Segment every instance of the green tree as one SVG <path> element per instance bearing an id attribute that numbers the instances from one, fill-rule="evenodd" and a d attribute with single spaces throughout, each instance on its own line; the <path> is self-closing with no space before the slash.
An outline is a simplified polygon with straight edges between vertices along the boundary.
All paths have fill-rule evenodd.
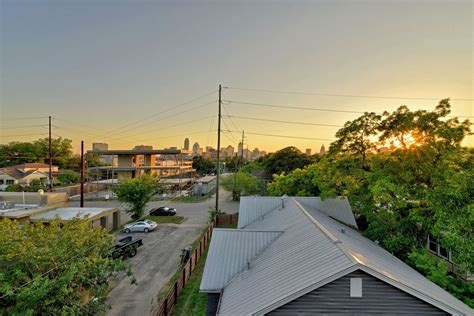
<path id="1" fill-rule="evenodd" d="M 72 145 L 72 141 L 68 139 L 63 139 L 62 137 L 52 138 L 52 161 L 54 165 L 57 165 L 61 168 L 65 168 L 69 160 L 73 159 Z M 48 157 L 49 146 L 49 142 L 48 138 L 43 138 L 34 142 L 33 145 L 36 147 L 36 151 L 40 157 Z"/>
<path id="2" fill-rule="evenodd" d="M 201 175 L 205 175 L 217 171 L 215 162 L 208 158 L 204 158 L 201 156 L 194 156 L 193 159 L 193 168 Z"/>
<path id="3" fill-rule="evenodd" d="M 237 200 L 243 195 L 251 195 L 258 194 L 263 192 L 264 188 L 261 182 L 255 177 L 247 173 L 243 172 L 239 172 L 223 177 L 221 184 L 228 191 L 232 192 L 233 200 Z"/>
<path id="4" fill-rule="evenodd" d="M 57 178 L 61 184 L 75 184 L 80 182 L 81 176 L 75 172 L 71 170 L 64 170 L 62 173 L 58 174 Z"/>
<path id="5" fill-rule="evenodd" d="M 116 194 L 119 201 L 128 205 L 128 209 L 127 212 L 131 214 L 133 219 L 137 219 L 142 217 L 146 206 L 152 197 L 159 189 L 159 183 L 158 178 L 147 175 L 123 180 L 121 184 L 113 187 L 113 192 Z"/>
<path id="6" fill-rule="evenodd" d="M 110 256 L 110 249 L 114 243 L 114 237 L 101 228 L 93 228 L 87 221 L 76 219 L 63 223 L 56 219 L 48 227 L 41 223 L 20 225 L 15 221 L 4 219 L 0 221 L 0 314 L 11 315 L 81 315 L 103 313 L 106 309 L 105 299 L 108 291 L 108 280 L 117 272 L 126 268 L 125 264 L 119 260 L 112 260 Z"/>
<path id="7" fill-rule="evenodd" d="M 303 168 L 307 165 L 311 164 L 313 161 L 312 157 L 305 154 L 295 147 L 290 146 L 282 149 L 274 153 L 270 154 L 264 159 L 264 163 L 266 172 L 272 175 L 275 174 L 288 173 L 298 168 Z"/>

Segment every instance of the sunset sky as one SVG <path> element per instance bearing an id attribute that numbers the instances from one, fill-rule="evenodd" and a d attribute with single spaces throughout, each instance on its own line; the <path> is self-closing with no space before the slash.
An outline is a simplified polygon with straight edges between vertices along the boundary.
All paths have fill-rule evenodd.
<path id="1" fill-rule="evenodd" d="M 141 143 L 157 147 L 182 146 L 185 135 L 203 147 L 216 144 L 217 85 L 224 85 L 223 99 L 243 102 L 356 111 L 390 111 L 404 103 L 412 109 L 433 109 L 438 101 L 428 100 L 307 95 L 238 90 L 232 88 L 364 96 L 385 96 L 405 98 L 462 99 L 452 101 L 454 115 L 473 117 L 473 26 L 471 1 L 183 1 L 84 0 L 56 1 L 0 0 L 1 19 L 1 116 L 0 143 L 31 140 L 45 136 L 48 115 L 53 116 L 54 134 L 71 139 L 77 152 L 81 138 L 86 140 L 87 149 L 93 140 L 109 142 L 111 148 L 127 149 Z M 338 128 L 224 118 L 223 129 L 246 130 L 248 147 L 271 151 L 290 145 L 315 151 L 323 144 L 328 146 Z M 355 118 L 359 114 L 281 109 L 225 102 L 223 115 L 338 125 Z M 236 148 L 240 134 L 223 133 L 222 145 L 232 144 Z M 286 135 L 322 139 L 316 140 L 266 137 L 250 133 Z M 180 106 L 184 102 L 207 94 L 196 101 Z M 474 137 L 464 143 L 474 147 Z"/>

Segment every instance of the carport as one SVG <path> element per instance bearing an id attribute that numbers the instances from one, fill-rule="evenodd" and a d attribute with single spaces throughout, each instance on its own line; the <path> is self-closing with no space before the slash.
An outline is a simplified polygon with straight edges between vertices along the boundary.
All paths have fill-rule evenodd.
<path id="1" fill-rule="evenodd" d="M 100 226 L 106 229 L 118 230 L 120 227 L 120 211 L 116 208 L 94 208 L 66 207 L 64 208 L 58 208 L 37 214 L 32 215 L 30 218 L 30 222 L 40 222 L 47 223 L 57 218 L 58 218 L 62 221 L 72 220 L 73 218 L 78 217 L 86 220 L 96 227 Z"/>

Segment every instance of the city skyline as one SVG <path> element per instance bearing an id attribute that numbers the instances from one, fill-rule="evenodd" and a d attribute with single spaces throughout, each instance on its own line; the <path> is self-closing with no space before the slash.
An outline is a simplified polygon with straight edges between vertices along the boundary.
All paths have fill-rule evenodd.
<path id="1" fill-rule="evenodd" d="M 76 153 L 82 139 L 88 147 L 94 141 L 107 142 L 111 148 L 128 148 L 142 142 L 158 148 L 181 145 L 183 135 L 188 135 L 204 146 L 216 146 L 218 84 L 223 84 L 223 140 L 237 144 L 242 130 L 247 131 L 248 143 L 272 151 L 292 145 L 302 150 L 329 145 L 339 127 L 360 115 L 354 112 L 394 110 L 404 103 L 413 109 L 433 110 L 441 98 L 452 97 L 452 116 L 473 117 L 472 86 L 472 7 L 470 1 L 444 2 L 394 2 L 382 4 L 375 1 L 361 2 L 345 2 L 245 3 L 191 4 L 159 2 L 70 2 L 64 3 L 2 1 L 1 90 L 1 143 L 32 140 L 46 135 L 47 116 L 53 116 L 53 135 L 71 139 Z M 300 110 L 264 107 L 257 104 L 299 107 Z M 341 112 L 305 111 L 300 108 L 322 108 Z M 319 140 L 265 136 L 261 134 L 314 138 Z M 463 144 L 473 146 L 474 136 L 469 136 Z M 438 21 L 455 20 L 449 27 Z M 304 122 L 306 126 L 287 122 Z"/>

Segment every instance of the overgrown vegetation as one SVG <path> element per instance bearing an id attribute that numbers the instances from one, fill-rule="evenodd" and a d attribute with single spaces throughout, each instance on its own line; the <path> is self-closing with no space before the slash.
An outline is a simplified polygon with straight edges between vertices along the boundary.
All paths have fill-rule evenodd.
<path id="1" fill-rule="evenodd" d="M 273 183 L 268 186 L 268 192 L 273 195 L 287 194 L 304 196 L 317 195 L 325 197 L 344 195 L 351 201 L 360 228 L 367 237 L 380 242 L 386 249 L 424 273 L 432 280 L 472 306 L 472 285 L 452 276 L 439 261 L 423 253 L 428 234 L 453 253 L 452 259 L 460 273 L 474 270 L 474 150 L 462 147 L 461 142 L 470 132 L 470 121 L 461 122 L 456 118 L 449 118 L 450 105 L 448 100 L 442 100 L 433 111 L 410 111 L 407 106 L 402 106 L 392 113 L 381 115 L 366 113 L 357 119 L 348 122 L 336 134 L 338 139 L 331 145 L 329 154 L 322 157 L 317 163 L 296 169 L 287 175 L 275 174 Z"/>
<path id="2" fill-rule="evenodd" d="M 179 296 L 177 303 L 173 311 L 172 315 L 206 315 L 207 301 L 207 293 L 199 293 L 199 288 L 202 277 L 207 256 L 208 248 L 202 254 L 193 270 L 193 272 L 190 277 L 187 281 L 185 287 Z"/>
<path id="3" fill-rule="evenodd" d="M 239 200 L 241 195 L 249 195 L 262 194 L 265 190 L 265 188 L 260 180 L 248 173 L 244 172 L 237 172 L 233 174 L 222 178 L 221 184 L 223 188 L 232 193 L 233 200 Z"/>
<path id="4" fill-rule="evenodd" d="M 1 266 L 0 275 L 0 314 L 11 315 L 81 315 L 103 313 L 106 309 L 105 300 L 108 290 L 108 280 L 116 273 L 125 269 L 125 264 L 119 260 L 113 260 L 110 256 L 110 249 L 114 244 L 114 237 L 101 228 L 93 228 L 88 222 L 77 219 L 63 223 L 58 220 L 53 221 L 48 227 L 42 224 L 28 224 L 21 226 L 15 221 L 4 219 L 0 221 L 0 262 Z"/>
<path id="5" fill-rule="evenodd" d="M 175 224 L 179 224 L 183 223 L 186 219 L 185 217 L 181 216 L 156 216 L 146 215 L 148 216 L 144 216 L 143 219 L 149 219 L 159 224 L 171 223 Z"/>

